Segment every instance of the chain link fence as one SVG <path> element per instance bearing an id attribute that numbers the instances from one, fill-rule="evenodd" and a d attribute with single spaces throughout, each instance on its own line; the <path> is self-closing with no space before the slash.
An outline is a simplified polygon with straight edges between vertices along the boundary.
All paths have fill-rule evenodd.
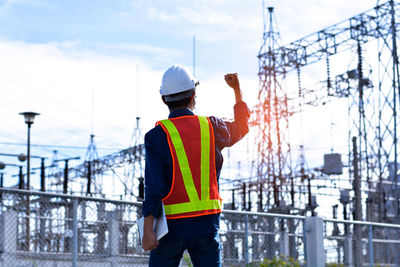
<path id="1" fill-rule="evenodd" d="M 293 216 L 281 214 L 246 212 L 241 212 L 225 210 L 222 215 L 221 220 L 221 239 L 223 246 L 222 255 L 222 259 L 224 266 L 243 266 L 250 264 L 256 265 L 264 259 L 272 259 L 276 257 L 287 259 L 291 258 L 297 261 L 301 264 L 304 263 L 304 246 L 303 237 L 304 217 L 300 216 Z"/>
<path id="2" fill-rule="evenodd" d="M 42 266 L 46 267 L 139 266 L 147 266 L 149 253 L 142 250 L 135 222 L 140 217 L 141 203 L 102 199 L 0 188 L 1 203 L 0 208 L 0 266 L 9 267 L 31 267 Z M 302 266 L 309 266 L 311 261 L 310 251 L 318 250 L 314 237 L 319 235 L 309 235 L 318 228 L 315 223 L 311 228 L 307 223 L 307 217 L 291 215 L 224 210 L 221 216 L 221 230 L 220 228 L 222 266 L 236 267 L 241 266 L 258 266 L 260 262 L 271 260 L 275 257 L 296 262 Z M 324 263 L 338 264 L 334 266 L 400 266 L 400 225 L 334 220 L 321 220 L 321 250 Z M 190 261 L 186 255 L 180 266 L 188 266 Z"/>
<path id="3" fill-rule="evenodd" d="M 326 256 L 326 263 L 333 263 L 342 264 L 346 266 L 400 266 L 400 225 L 385 224 L 383 223 L 342 221 L 338 220 L 325 220 L 324 227 L 324 245 Z"/>
<path id="4" fill-rule="evenodd" d="M 144 252 L 141 248 L 135 222 L 140 216 L 140 203 L 108 200 L 55 194 L 9 190 L 3 189 L 1 194 L 0 245 L 2 266 L 13 267 L 55 266 L 59 267 L 70 266 L 108 266 L 147 266 L 149 253 Z"/>

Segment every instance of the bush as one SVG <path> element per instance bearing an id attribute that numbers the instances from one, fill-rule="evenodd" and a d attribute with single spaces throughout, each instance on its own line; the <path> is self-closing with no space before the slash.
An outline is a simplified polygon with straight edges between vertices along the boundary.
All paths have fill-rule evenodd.
<path id="1" fill-rule="evenodd" d="M 189 267 L 193 267 L 193 265 L 190 258 L 189 254 L 185 251 L 184 256 L 183 254 L 183 259 L 188 266 Z"/>
<path id="2" fill-rule="evenodd" d="M 269 260 L 270 259 L 265 259 L 259 263 L 257 264 L 250 264 L 251 267 L 300 267 L 300 265 L 298 261 L 290 257 L 291 258 L 286 259 L 281 257 L 276 257 L 276 255 L 273 259 Z"/>

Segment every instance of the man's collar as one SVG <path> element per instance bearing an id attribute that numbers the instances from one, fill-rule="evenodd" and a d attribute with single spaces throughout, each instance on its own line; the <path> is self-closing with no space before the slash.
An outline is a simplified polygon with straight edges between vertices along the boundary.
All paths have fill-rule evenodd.
<path id="1" fill-rule="evenodd" d="M 194 114 L 190 109 L 186 108 L 182 109 L 178 109 L 171 112 L 170 113 L 168 118 L 174 118 L 184 116 L 190 115 L 194 115 Z"/>

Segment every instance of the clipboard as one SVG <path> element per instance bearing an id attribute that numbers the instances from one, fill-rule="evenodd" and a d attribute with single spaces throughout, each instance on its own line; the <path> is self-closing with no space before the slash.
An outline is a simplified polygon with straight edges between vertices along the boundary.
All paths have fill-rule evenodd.
<path id="1" fill-rule="evenodd" d="M 162 202 L 162 213 L 159 218 L 155 218 L 154 220 L 153 229 L 156 234 L 157 238 L 157 240 L 159 240 L 168 233 L 168 228 L 167 221 L 165 215 L 164 206 Z M 137 224 L 139 232 L 139 237 L 141 244 L 142 242 L 144 230 L 144 218 L 143 216 L 137 220 Z"/>

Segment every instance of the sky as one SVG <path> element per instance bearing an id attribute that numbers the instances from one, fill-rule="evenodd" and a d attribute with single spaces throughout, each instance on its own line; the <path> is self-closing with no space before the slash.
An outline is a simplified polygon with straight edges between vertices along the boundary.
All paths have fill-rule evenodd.
<path id="1" fill-rule="evenodd" d="M 143 134 L 152 128 L 155 122 L 168 116 L 168 109 L 162 104 L 159 94 L 159 89 L 163 72 L 172 65 L 181 64 L 193 72 L 193 44 L 195 35 L 195 75 L 201 81 L 197 94 L 197 114 L 213 115 L 225 118 L 233 118 L 234 94 L 222 79 L 225 73 L 238 73 L 244 97 L 250 108 L 256 104 L 258 89 L 258 53 L 262 42 L 263 30 L 263 0 L 213 0 L 173 1 L 137 0 L 72 0 L 68 1 L 32 0 L 0 0 L 0 153 L 26 153 L 26 126 L 19 112 L 32 111 L 40 113 L 32 127 L 32 154 L 51 159 L 53 150 L 57 150 L 59 158 L 79 156 L 84 157 L 91 133 L 95 134 L 95 142 L 100 156 L 128 147 L 136 126 L 136 117 L 140 116 L 140 127 Z M 332 1 L 322 0 L 273 0 L 265 2 L 265 6 L 275 6 L 275 18 L 283 45 L 370 9 L 376 4 L 377 0 Z M 329 151 L 331 141 L 328 137 L 320 138 L 321 148 Z M 0 157 L 0 162 L 17 163 L 15 158 Z M 17 169 L 7 167 L 6 174 L 17 173 Z M 240 154 L 247 145 L 243 144 L 235 151 Z M 318 134 L 306 133 L 314 141 Z M 39 161 L 33 159 L 32 167 L 39 166 Z"/>

